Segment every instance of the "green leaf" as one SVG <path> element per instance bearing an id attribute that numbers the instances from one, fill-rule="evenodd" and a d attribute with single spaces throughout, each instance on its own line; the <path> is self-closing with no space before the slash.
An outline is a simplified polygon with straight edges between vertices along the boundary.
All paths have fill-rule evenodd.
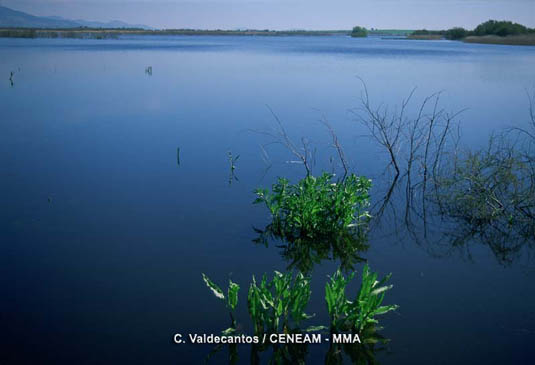
<path id="1" fill-rule="evenodd" d="M 222 290 L 214 283 L 203 273 L 202 272 L 202 276 L 204 281 L 208 287 L 213 293 L 217 298 L 224 300 L 226 298 L 225 297 Z"/>
<path id="2" fill-rule="evenodd" d="M 239 285 L 233 282 L 229 278 L 229 285 L 227 293 L 227 297 L 228 303 L 227 303 L 230 309 L 233 310 L 236 308 L 238 301 L 238 294 L 240 287 Z"/>
<path id="3" fill-rule="evenodd" d="M 221 332 L 223 336 L 229 336 L 234 334 L 238 331 L 234 328 L 231 327 L 226 329 Z"/>
<path id="4" fill-rule="evenodd" d="M 391 311 L 395 310 L 399 307 L 396 305 L 391 305 L 387 306 L 383 306 L 379 307 L 373 312 L 375 316 L 376 315 L 379 315 L 384 314 Z"/>
<path id="5" fill-rule="evenodd" d="M 392 288 L 394 286 L 392 285 L 388 285 L 390 286 L 386 286 L 380 287 L 371 291 L 370 295 L 377 295 L 386 291 Z"/>

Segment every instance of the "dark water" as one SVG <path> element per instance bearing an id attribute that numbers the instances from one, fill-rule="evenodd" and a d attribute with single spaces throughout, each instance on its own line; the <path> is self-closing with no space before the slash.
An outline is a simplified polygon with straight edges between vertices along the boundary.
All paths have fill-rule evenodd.
<path id="1" fill-rule="evenodd" d="M 149 37 L 114 40 L 0 40 L 0 155 L 1 227 L 0 278 L 1 363 L 199 363 L 213 347 L 173 343 L 174 333 L 218 333 L 229 325 L 225 307 L 203 286 L 201 271 L 222 285 L 230 277 L 242 285 L 238 317 L 249 332 L 245 295 L 251 276 L 287 268 L 278 247 L 254 245 L 254 227 L 264 227 L 269 221 L 267 208 L 253 205 L 255 187 L 271 185 L 279 175 L 294 180 L 303 176 L 302 166 L 285 162 L 292 159 L 282 147 L 267 147 L 271 168 L 263 160 L 260 145 L 269 140 L 254 131 L 274 128 L 274 120 L 266 104 L 279 116 L 292 138 L 308 137 L 318 148 L 315 173 L 331 169 L 329 136 L 318 121 L 324 114 L 338 133 L 355 172 L 369 176 L 380 187 L 386 161 L 349 110 L 359 106 L 363 88 L 357 76 L 366 81 L 372 102 L 395 108 L 416 87 L 411 113 L 425 96 L 442 90 L 441 107 L 453 112 L 467 108 L 457 119 L 461 126 L 463 144 L 472 148 L 484 147 L 491 132 L 529 124 L 527 90 L 535 83 L 535 48 L 421 41 L 368 39 L 358 40 L 342 37 Z M 535 268 L 529 248 L 524 247 L 505 263 L 486 245 L 474 243 L 468 250 L 442 250 L 440 254 L 406 235 L 393 235 L 384 225 L 370 232 L 370 249 L 363 255 L 379 274 L 391 273 L 394 286 L 385 301 L 401 305 L 398 311 L 382 317 L 383 334 L 393 341 L 376 358 L 382 363 L 528 363 L 535 357 Z M 338 263 L 325 260 L 313 268 L 310 312 L 317 313 L 311 324 L 328 322 L 323 289 L 326 277 L 336 269 Z M 308 363 L 323 363 L 327 345 L 309 345 Z M 234 179 L 230 185 L 227 152 L 238 155 Z M 249 363 L 249 346 L 239 346 L 240 363 Z M 228 361 L 226 348 L 212 359 L 216 363 Z M 152 76 L 144 71 L 152 65 Z"/>

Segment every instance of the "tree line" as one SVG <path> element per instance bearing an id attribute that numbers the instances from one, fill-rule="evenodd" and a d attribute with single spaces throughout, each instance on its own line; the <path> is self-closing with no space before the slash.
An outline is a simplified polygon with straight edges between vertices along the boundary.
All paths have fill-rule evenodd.
<path id="1" fill-rule="evenodd" d="M 456 27 L 445 30 L 429 30 L 423 29 L 414 31 L 411 35 L 439 35 L 452 40 L 456 40 L 471 36 L 479 36 L 492 35 L 504 37 L 511 35 L 515 35 L 535 33 L 535 28 L 529 28 L 523 25 L 509 21 L 503 21 L 489 20 L 480 24 L 472 31 L 460 27 Z"/>

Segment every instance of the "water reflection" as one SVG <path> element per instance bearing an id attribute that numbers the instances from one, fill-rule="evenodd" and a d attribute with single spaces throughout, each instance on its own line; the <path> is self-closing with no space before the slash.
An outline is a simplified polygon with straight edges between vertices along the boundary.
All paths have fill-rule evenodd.
<path id="1" fill-rule="evenodd" d="M 386 341 L 380 341 L 378 342 L 348 343 L 339 344 L 331 343 L 324 357 L 324 364 L 329 365 L 335 365 L 347 363 L 360 365 L 379 364 L 379 362 L 376 358 L 377 354 L 387 351 L 385 345 Z M 309 344 L 273 344 L 254 344 L 250 346 L 249 363 L 255 365 L 263 363 L 272 364 L 306 364 L 309 353 Z M 241 363 L 237 344 L 230 344 L 225 346 L 221 345 L 216 346 L 206 358 L 206 363 L 211 363 L 215 362 L 214 356 L 226 347 L 227 353 L 228 364 L 234 364 Z"/>
<path id="2" fill-rule="evenodd" d="M 308 344 L 274 344 L 269 343 L 265 344 L 254 344 L 250 346 L 250 364 L 254 364 L 254 365 L 263 363 L 274 364 L 305 364 L 308 353 Z M 240 362 L 238 347 L 236 344 L 230 344 L 226 346 L 228 350 L 228 364 L 236 364 Z M 206 358 L 206 363 L 212 362 L 212 358 L 220 351 L 223 350 L 224 345 L 217 345 Z"/>
<path id="3" fill-rule="evenodd" d="M 392 116 L 383 111 L 371 108 L 367 95 L 363 101 L 364 116 L 359 117 L 368 127 L 372 136 L 385 151 L 390 159 L 389 169 L 390 184 L 386 189 L 383 197 L 372 209 L 376 225 L 382 229 L 387 225 L 395 228 L 395 234 L 409 235 L 416 243 L 427 248 L 435 256 L 448 256 L 454 251 L 461 251 L 470 259 L 470 245 L 478 243 L 488 246 L 500 264 L 508 266 L 521 256 L 523 249 L 532 249 L 535 243 L 535 119 L 533 111 L 534 97 L 530 93 L 530 122 L 527 129 L 514 128 L 491 137 L 486 147 L 477 150 L 460 146 L 460 133 L 454 122 L 455 115 L 448 114 L 439 108 L 439 94 L 424 99 L 419 114 L 412 118 L 405 118 L 403 114 L 404 102 L 401 112 Z"/>
<path id="4" fill-rule="evenodd" d="M 362 365 L 367 364 L 380 364 L 376 359 L 376 355 L 378 352 L 382 352 L 386 350 L 384 346 L 373 343 L 364 343 L 360 344 L 356 343 L 357 344 L 331 344 L 330 348 L 326 355 L 325 360 L 325 365 L 333 365 L 344 364 L 344 359 L 343 355 L 347 356 L 352 364 Z"/>
<path id="5" fill-rule="evenodd" d="M 262 353 L 269 353 L 269 358 L 267 363 L 272 364 L 305 364 L 308 353 L 308 344 L 292 344 L 290 345 L 286 344 L 282 345 L 278 344 L 270 344 L 266 345 L 252 345 L 251 352 L 250 364 L 262 364 L 261 357 Z"/>
<path id="6" fill-rule="evenodd" d="M 485 150 L 471 151 L 461 154 L 438 174 L 434 182 L 434 191 L 424 198 L 434 203 L 433 207 L 442 218 L 455 224 L 455 229 L 444 232 L 451 246 L 457 248 L 466 248 L 471 242 L 479 241 L 489 247 L 500 264 L 507 265 L 519 257 L 523 247 L 532 248 L 535 243 L 535 161 L 531 147 L 532 141 L 524 140 L 525 143 L 511 143 L 512 134 L 507 134 L 493 137 Z"/>
<path id="7" fill-rule="evenodd" d="M 265 245 L 267 248 L 272 241 L 280 250 L 280 254 L 288 263 L 287 270 L 296 269 L 306 274 L 311 272 L 316 264 L 318 264 L 323 260 L 339 260 L 341 269 L 347 272 L 354 270 L 356 264 L 367 261 L 360 255 L 368 250 L 369 246 L 365 227 L 360 227 L 360 229 L 346 229 L 321 237 L 289 237 L 281 234 L 280 230 L 274 229 L 272 224 L 268 224 L 263 230 L 255 228 L 254 229 L 259 236 L 253 240 L 255 243 Z"/>

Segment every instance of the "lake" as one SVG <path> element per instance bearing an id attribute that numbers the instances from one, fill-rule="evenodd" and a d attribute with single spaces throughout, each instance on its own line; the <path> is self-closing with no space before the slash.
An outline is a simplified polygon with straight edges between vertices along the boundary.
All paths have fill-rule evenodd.
<path id="1" fill-rule="evenodd" d="M 353 172 L 372 178 L 371 202 L 379 202 L 392 177 L 385 173 L 389 157 L 368 135 L 369 131 L 359 122 L 365 83 L 371 103 L 394 114 L 414 89 L 406 114 L 415 115 L 424 98 L 440 91 L 439 109 L 455 114 L 463 149 L 485 149 L 492 134 L 530 126 L 528 91 L 535 86 L 535 47 L 466 44 L 462 42 L 343 37 L 292 37 L 133 36 L 112 40 L 40 39 L 0 39 L 0 186 L 2 193 L 0 262 L 2 341 L 2 363 L 200 363 L 212 351 L 214 345 L 174 344 L 173 334 L 217 334 L 229 326 L 228 311 L 202 282 L 201 272 L 224 287 L 229 277 L 242 286 L 236 316 L 246 333 L 251 334 L 245 297 L 252 276 L 286 270 L 289 262 L 275 242 L 266 247 L 252 242 L 271 219 L 266 207 L 252 204 L 256 187 L 270 187 L 280 175 L 297 182 L 306 173 L 294 156 L 263 132 L 277 129 L 274 113 L 296 145 L 303 136 L 315 150 L 313 174 L 329 171 L 341 172 L 327 129 L 320 121 L 325 118 L 336 132 Z M 381 317 L 382 334 L 391 340 L 375 357 L 381 363 L 486 363 L 528 363 L 535 355 L 535 267 L 533 259 L 534 239 L 508 241 L 514 248 L 490 246 L 483 238 L 471 237 L 469 244 L 453 244 L 440 229 L 420 240 L 402 228 L 394 230 L 396 215 L 387 213 L 384 224 L 371 224 L 366 252 L 359 253 L 380 276 L 391 273 L 393 287 L 384 298 L 386 304 L 398 304 L 400 309 Z M 329 323 L 324 298 L 325 281 L 338 267 L 339 261 L 322 258 L 311 267 L 312 296 L 306 312 L 316 314 L 309 325 Z M 323 364 L 329 343 L 308 345 L 307 363 Z M 249 363 L 251 346 L 239 345 L 239 363 Z M 228 363 L 228 349 L 224 348 L 212 357 L 211 363 Z M 436 226 L 459 231 L 456 225 L 436 219 Z M 356 263 L 357 279 L 350 289 L 356 292 L 363 264 Z M 423 220 L 414 217 L 413 226 L 420 232 Z M 403 195 L 390 206 L 403 208 Z M 233 172 L 229 165 L 229 151 L 236 160 Z M 270 359 L 270 350 L 259 355 L 264 363 Z"/>

